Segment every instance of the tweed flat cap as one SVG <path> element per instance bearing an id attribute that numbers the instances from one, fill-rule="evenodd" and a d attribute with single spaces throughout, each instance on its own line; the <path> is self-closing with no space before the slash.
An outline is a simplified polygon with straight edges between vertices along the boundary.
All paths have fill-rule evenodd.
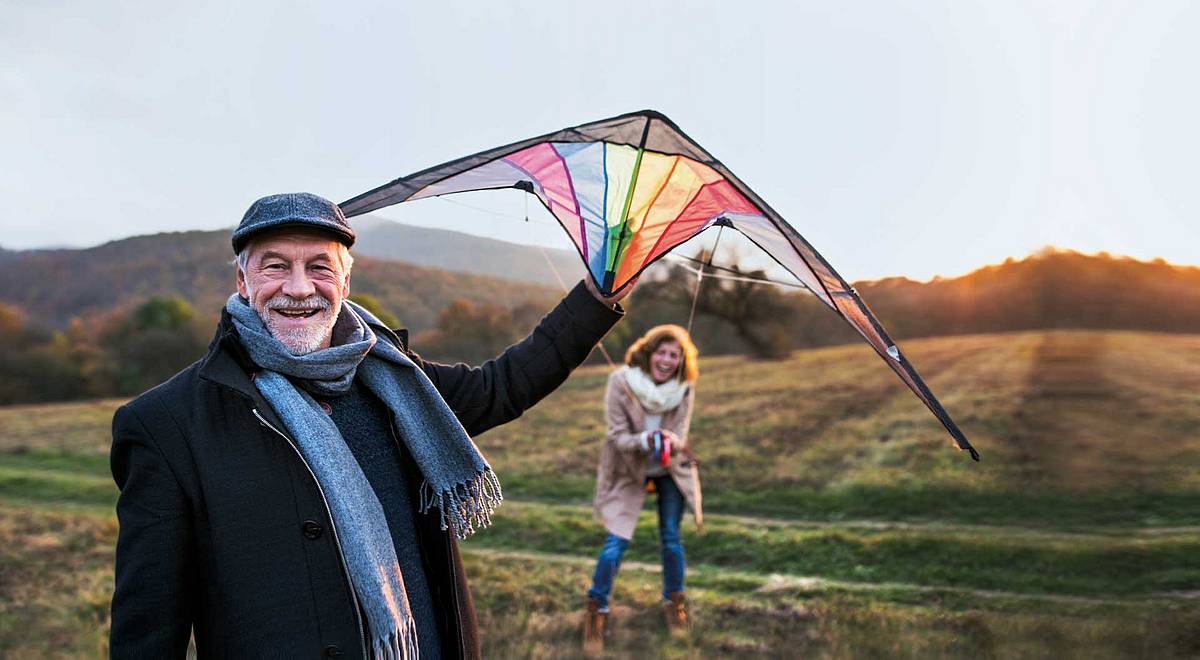
<path id="1" fill-rule="evenodd" d="M 246 212 L 232 236 L 232 244 L 235 254 L 241 252 L 252 236 L 265 230 L 288 226 L 310 227 L 326 231 L 335 239 L 349 247 L 355 242 L 356 235 L 340 208 L 331 201 L 310 193 L 287 193 L 263 197 L 254 202 Z"/>

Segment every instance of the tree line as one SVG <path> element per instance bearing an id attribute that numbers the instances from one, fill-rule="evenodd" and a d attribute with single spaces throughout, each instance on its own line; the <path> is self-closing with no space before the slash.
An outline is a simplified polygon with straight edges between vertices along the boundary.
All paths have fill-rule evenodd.
<path id="1" fill-rule="evenodd" d="M 951 335 L 1051 329 L 1124 330 L 1200 334 L 1200 267 L 1172 265 L 1160 259 L 1143 261 L 1101 253 L 1092 255 L 1047 247 L 1026 258 L 980 268 L 964 276 L 919 282 L 899 277 L 856 283 L 855 289 L 895 339 Z M 809 293 L 740 281 L 705 279 L 696 301 L 695 339 L 702 350 L 711 353 L 742 353 L 765 358 L 778 357 L 793 350 L 859 341 L 857 333 Z M 637 290 L 634 305 L 650 302 L 651 313 L 633 315 L 633 331 L 640 331 L 646 320 L 686 319 L 695 290 L 696 276 L 675 265 L 657 286 Z M 766 277 L 762 271 L 749 271 L 741 275 Z"/>
<path id="2" fill-rule="evenodd" d="M 1048 249 L 1026 258 L 983 268 L 964 276 L 921 282 L 896 277 L 857 284 L 856 289 L 895 338 L 1062 328 L 1117 329 L 1200 334 L 1200 268 Z M 180 295 L 155 295 L 136 302 L 73 317 L 65 328 L 49 329 L 11 305 L 0 304 L 0 404 L 135 395 L 163 381 L 204 354 L 214 330 L 218 310 L 201 311 Z M 692 270 L 668 264 L 650 270 L 632 295 L 623 302 L 628 316 L 603 341 L 608 354 L 618 361 L 631 340 L 658 323 L 684 323 L 694 313 L 693 335 L 703 354 L 743 354 L 762 359 L 778 358 L 796 349 L 858 341 L 856 333 L 808 292 L 738 279 L 718 279 L 715 270 L 699 284 Z M 435 323 L 413 336 L 411 346 L 427 359 L 479 363 L 527 334 L 550 306 L 531 301 L 507 305 L 464 298 L 451 299 L 437 315 Z M 370 294 L 351 296 L 393 327 L 403 326 L 404 310 L 391 308 Z M 765 272 L 729 268 L 744 278 L 765 278 Z"/>

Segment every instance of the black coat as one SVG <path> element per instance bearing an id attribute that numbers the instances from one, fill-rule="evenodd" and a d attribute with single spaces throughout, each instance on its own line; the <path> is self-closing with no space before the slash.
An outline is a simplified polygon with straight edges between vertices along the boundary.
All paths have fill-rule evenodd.
<path id="1" fill-rule="evenodd" d="M 223 316 L 206 357 L 119 409 L 113 419 L 112 473 L 121 492 L 117 505 L 119 522 L 110 650 L 114 658 L 182 658 L 193 630 L 200 657 L 364 657 L 363 620 L 357 610 L 322 492 L 279 419 L 250 380 L 257 367 L 246 357 L 227 314 Z M 408 352 L 428 376 L 471 436 L 513 419 L 561 384 L 620 316 L 578 286 L 522 341 L 480 367 L 429 363 Z M 436 512 L 415 517 L 446 656 L 477 657 L 479 652 L 475 614 L 455 540 L 440 527 Z M 386 328 L 375 328 L 380 337 L 407 349 L 406 342 Z"/>

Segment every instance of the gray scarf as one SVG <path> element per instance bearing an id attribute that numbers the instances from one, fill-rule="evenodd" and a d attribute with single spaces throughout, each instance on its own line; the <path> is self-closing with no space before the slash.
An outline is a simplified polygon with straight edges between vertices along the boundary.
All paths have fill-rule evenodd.
<path id="1" fill-rule="evenodd" d="M 354 590 L 368 620 L 374 658 L 418 658 L 417 634 L 383 508 L 336 426 L 308 392 L 330 396 L 346 392 L 357 374 L 385 405 L 424 478 L 420 493 L 419 511 L 424 514 L 432 507 L 439 508 L 442 528 L 451 530 L 461 540 L 489 522 L 491 514 L 502 499 L 499 481 L 427 376 L 402 351 L 387 341 L 378 341 L 368 322 L 383 325 L 362 307 L 344 300 L 334 331 L 339 345 L 304 355 L 294 355 L 267 331 L 261 318 L 245 300 L 235 294 L 225 304 L 250 359 L 264 369 L 253 381 L 283 421 L 315 475 L 329 505 Z"/>

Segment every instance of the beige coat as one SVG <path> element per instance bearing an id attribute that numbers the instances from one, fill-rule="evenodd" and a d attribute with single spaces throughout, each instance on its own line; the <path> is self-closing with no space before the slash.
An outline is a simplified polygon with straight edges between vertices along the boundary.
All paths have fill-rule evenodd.
<path id="1" fill-rule="evenodd" d="M 613 534 L 625 539 L 632 537 L 646 495 L 646 454 L 641 435 L 645 429 L 645 412 L 623 376 L 620 369 L 610 374 L 605 395 L 607 431 L 597 475 L 597 486 L 594 501 L 595 517 Z M 669 464 L 669 473 L 683 495 L 698 524 L 702 521 L 701 495 L 698 470 L 693 470 L 693 462 L 687 453 L 677 453 Z M 661 428 L 669 429 L 686 442 L 694 397 L 694 383 L 678 406 L 662 415 Z"/>

